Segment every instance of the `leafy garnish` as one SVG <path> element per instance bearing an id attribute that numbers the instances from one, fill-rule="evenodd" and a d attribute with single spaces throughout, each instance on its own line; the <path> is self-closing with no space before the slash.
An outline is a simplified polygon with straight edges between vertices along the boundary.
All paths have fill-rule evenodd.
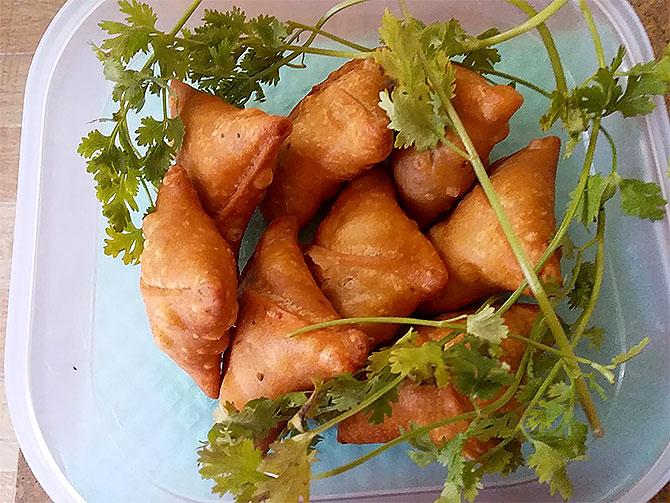
<path id="1" fill-rule="evenodd" d="M 487 306 L 474 314 L 468 315 L 466 321 L 466 328 L 468 333 L 493 344 L 498 344 L 508 336 L 509 330 L 501 316 L 496 312 L 494 307 Z"/>
<path id="2" fill-rule="evenodd" d="M 666 201 L 663 197 L 660 187 L 655 182 L 645 182 L 635 179 L 622 179 L 619 185 L 621 192 L 621 203 L 623 211 L 628 215 L 651 220 L 660 220 L 664 218 Z"/>

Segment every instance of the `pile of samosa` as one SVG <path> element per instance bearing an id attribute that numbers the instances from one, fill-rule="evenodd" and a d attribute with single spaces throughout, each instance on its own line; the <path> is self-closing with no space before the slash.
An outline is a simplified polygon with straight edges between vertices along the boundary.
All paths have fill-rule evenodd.
<path id="1" fill-rule="evenodd" d="M 337 326 L 290 338 L 286 335 L 300 328 L 344 317 L 379 316 L 407 316 L 416 313 L 438 319 L 469 312 L 472 303 L 498 293 L 512 291 L 523 281 L 523 274 L 469 163 L 446 144 L 428 151 L 396 150 L 386 114 L 378 106 L 380 93 L 393 85 L 373 60 L 349 61 L 312 90 L 287 117 L 271 116 L 257 109 L 240 109 L 180 82 L 172 82 L 172 113 L 184 120 L 185 138 L 175 166 L 168 171 L 159 192 L 156 211 L 144 219 L 146 243 L 142 257 L 141 288 L 155 340 L 161 349 L 192 377 L 205 394 L 240 409 L 251 400 L 262 397 L 275 398 L 287 392 L 312 389 L 314 382 L 362 369 L 370 352 L 395 340 L 401 327 L 386 324 Z M 454 104 L 486 168 L 514 229 L 532 262 L 538 263 L 555 231 L 554 186 L 560 143 L 556 136 L 537 139 L 511 156 L 489 164 L 491 149 L 509 135 L 509 120 L 522 104 L 522 96 L 510 86 L 493 85 L 473 71 L 457 66 Z M 390 415 L 382 424 L 370 424 L 364 414 L 355 415 L 340 426 L 339 440 L 346 443 L 372 443 L 390 441 L 411 425 L 421 425 L 471 410 L 475 405 L 450 385 L 440 387 L 404 383 Z M 251 259 L 238 280 L 237 253 L 250 217 L 259 205 L 268 225 Z M 533 305 L 518 304 L 504 314 L 505 321 L 513 333 L 528 335 L 538 312 Z M 514 373 L 525 346 L 517 340 L 505 339 L 501 358 Z M 432 431 L 433 441 L 442 443 L 468 428 L 465 421 Z M 312 243 L 303 247 L 298 240 L 299 230 L 323 212 Z M 542 281 L 561 280 L 559 256 L 552 256 L 541 272 Z M 489 447 L 472 440 L 463 449 L 474 457 Z M 449 330 L 421 330 L 423 341 L 447 336 Z M 448 141 L 462 148 L 459 138 L 448 130 Z"/>

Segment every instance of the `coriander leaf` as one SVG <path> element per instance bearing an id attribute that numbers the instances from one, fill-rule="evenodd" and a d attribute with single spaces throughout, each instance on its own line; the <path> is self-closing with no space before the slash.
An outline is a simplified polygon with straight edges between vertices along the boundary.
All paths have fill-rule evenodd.
<path id="1" fill-rule="evenodd" d="M 259 471 L 269 475 L 259 483 L 256 495 L 264 501 L 275 503 L 281 503 L 297 501 L 310 501 L 311 464 L 316 460 L 316 452 L 311 448 L 312 438 L 308 433 L 272 443 L 270 447 L 270 453 L 260 462 Z"/>
<path id="2" fill-rule="evenodd" d="M 479 471 L 474 469 L 472 461 L 466 464 L 466 468 L 463 473 L 463 481 L 462 494 L 464 499 L 470 503 L 474 502 L 479 492 L 479 490 L 483 488 L 482 480 L 482 476 Z"/>
<path id="3" fill-rule="evenodd" d="M 473 68 L 480 72 L 484 72 L 493 69 L 495 65 L 501 61 L 501 57 L 497 48 L 490 46 L 468 52 L 461 63 L 462 65 Z M 497 28 L 491 28 L 478 35 L 476 39 L 486 39 L 501 33 Z"/>
<path id="4" fill-rule="evenodd" d="M 664 95 L 670 93 L 670 43 L 666 48 L 662 57 L 656 62 L 650 62 L 636 65 L 623 75 L 628 76 L 626 90 L 616 104 L 616 109 L 626 117 L 646 114 L 654 110 L 655 106 L 651 99 L 655 95 Z"/>
<path id="5" fill-rule="evenodd" d="M 540 483 L 549 483 L 550 487 L 550 491 L 552 495 L 558 491 L 566 501 L 572 496 L 572 486 L 568 478 L 566 467 L 569 459 L 559 451 L 540 441 L 532 440 L 534 451 L 528 458 L 528 466 L 534 469 L 538 476 Z"/>
<path id="6" fill-rule="evenodd" d="M 472 422 L 468 430 L 470 436 L 482 441 L 487 441 L 496 438 L 505 438 L 512 435 L 519 420 L 519 412 L 512 411 L 504 414 L 495 414 L 491 416 L 482 417 L 477 419 Z"/>
<path id="7" fill-rule="evenodd" d="M 389 360 L 391 367 L 391 371 L 396 374 L 409 376 L 418 381 L 428 381 L 434 378 L 438 387 L 444 387 L 449 381 L 449 376 L 443 358 L 443 352 L 442 345 L 436 341 L 429 341 L 417 347 L 400 347 L 392 350 Z"/>
<path id="8" fill-rule="evenodd" d="M 446 480 L 442 491 L 439 498 L 435 500 L 435 503 L 461 503 L 461 491 L 459 487 L 453 482 Z"/>
<path id="9" fill-rule="evenodd" d="M 208 442 L 198 449 L 198 462 L 200 475 L 205 479 L 209 479 L 215 482 L 212 492 L 222 495 L 231 494 L 239 501 L 250 501 L 256 490 L 257 485 L 269 477 L 259 471 L 262 460 L 262 454 L 250 438 L 235 438 L 227 428 L 215 425 L 209 432 Z"/>
<path id="10" fill-rule="evenodd" d="M 452 482 L 458 487 L 462 487 L 463 483 L 463 474 L 465 466 L 465 460 L 462 452 L 467 438 L 464 433 L 459 433 L 440 448 L 438 453 L 437 460 L 441 465 L 447 468 L 448 472 L 447 481 Z"/>
<path id="11" fill-rule="evenodd" d="M 589 348 L 600 350 L 602 346 L 604 339 L 604 331 L 601 327 L 594 326 L 584 331 L 583 335 L 589 340 Z"/>
<path id="12" fill-rule="evenodd" d="M 144 237 L 141 229 L 135 227 L 131 223 L 127 228 L 122 231 L 116 231 L 112 228 L 107 228 L 106 231 L 107 236 L 104 249 L 105 254 L 115 258 L 120 255 L 125 265 L 134 265 L 139 264 L 144 245 Z"/>
<path id="13" fill-rule="evenodd" d="M 399 394 L 399 387 L 395 386 L 370 405 L 364 411 L 368 416 L 369 422 L 376 424 L 382 423 L 386 417 L 390 417 L 392 413 L 392 403 L 397 402 Z M 368 383 L 367 396 L 373 395 L 391 382 L 396 376 L 396 375 L 386 371 L 368 378 Z"/>
<path id="14" fill-rule="evenodd" d="M 617 365 L 624 363 L 630 360 L 641 353 L 644 349 L 650 342 L 649 337 L 644 337 L 640 342 L 633 346 L 623 353 L 616 356 L 612 358 L 612 364 Z"/>
<path id="15" fill-rule="evenodd" d="M 77 151 L 81 156 L 87 159 L 91 159 L 97 154 L 109 147 L 111 140 L 111 136 L 104 135 L 103 133 L 98 130 L 93 130 L 85 137 L 81 141 Z"/>
<path id="16" fill-rule="evenodd" d="M 508 385 L 514 380 L 509 371 L 509 366 L 504 365 L 497 359 L 484 354 L 485 349 L 478 339 L 472 336 L 467 336 L 460 342 L 452 346 L 444 357 L 457 390 L 461 393 L 472 398 L 490 399 L 498 393 L 502 386 Z"/>
<path id="17" fill-rule="evenodd" d="M 153 144 L 153 143 L 162 142 L 165 131 L 165 125 L 163 121 L 159 121 L 154 118 L 149 116 L 141 119 L 141 124 L 136 133 L 137 135 L 137 144 L 141 146 L 145 146 Z"/>
<path id="18" fill-rule="evenodd" d="M 607 200 L 614 196 L 621 177 L 615 173 L 610 173 L 607 177 L 597 174 L 591 175 L 588 177 L 586 189 L 582 194 L 572 193 L 571 199 L 581 196 L 577 209 L 577 213 L 580 217 L 583 224 L 587 226 L 595 221 L 601 208 Z"/>
<path id="19" fill-rule="evenodd" d="M 152 8 L 148 4 L 140 2 L 137 0 L 119 0 L 119 8 L 121 12 L 126 15 L 126 21 L 132 25 L 138 27 L 155 28 L 157 17 Z"/>
<path id="20" fill-rule="evenodd" d="M 410 438 L 408 442 L 414 449 L 407 452 L 408 456 L 420 467 L 424 467 L 436 462 L 440 451 L 430 437 L 430 432 L 425 431 L 421 433 L 416 433 Z M 416 426 L 414 424 L 410 424 L 410 428 L 412 431 L 416 430 Z"/>
<path id="21" fill-rule="evenodd" d="M 215 413 L 215 419 L 220 428 L 224 428 L 235 437 L 241 437 L 250 438 L 256 441 L 265 441 L 268 434 L 280 424 L 290 419 L 307 400 L 305 392 L 293 392 L 282 396 L 274 400 L 263 398 L 253 400 L 247 403 L 241 411 L 237 411 L 231 403 L 221 404 Z"/>
<path id="22" fill-rule="evenodd" d="M 570 308 L 575 309 L 579 308 L 582 309 L 586 308 L 590 300 L 594 285 L 596 268 L 594 263 L 590 262 L 584 262 L 581 266 L 573 289 L 568 294 Z"/>
<path id="23" fill-rule="evenodd" d="M 477 313 L 468 315 L 466 319 L 466 328 L 467 332 L 492 344 L 498 344 L 509 335 L 509 330 L 501 316 L 496 311 L 492 306 L 486 306 Z"/>
<path id="24" fill-rule="evenodd" d="M 572 418 L 575 402 L 575 394 L 574 385 L 562 382 L 553 384 L 550 388 L 546 398 L 539 400 L 533 408 L 527 411 L 525 423 L 530 429 L 542 431 L 549 431 L 557 428 L 556 421 L 560 418 L 564 427 L 568 427 Z"/>
<path id="25" fill-rule="evenodd" d="M 622 179 L 619 185 L 621 193 L 621 204 L 623 212 L 628 215 L 651 220 L 660 220 L 664 218 L 666 201 L 663 197 L 660 186 L 653 182 L 645 182 L 635 179 Z"/>
<path id="26" fill-rule="evenodd" d="M 449 123 L 441 105 L 439 96 L 453 97 L 455 82 L 455 72 L 444 47 L 444 41 L 441 35 L 434 33 L 435 25 L 427 27 L 417 20 L 412 18 L 402 20 L 396 17 L 387 9 L 383 17 L 380 34 L 384 46 L 374 51 L 373 56 L 376 62 L 384 68 L 386 74 L 395 80 L 395 87 L 391 93 L 385 91 L 380 94 L 380 106 L 387 114 L 390 120 L 389 128 L 397 130 L 396 147 L 403 148 L 414 146 L 419 150 L 425 150 L 436 146 L 445 138 L 445 129 Z"/>
<path id="27" fill-rule="evenodd" d="M 593 374 L 582 374 L 589 387 L 592 391 L 596 392 L 603 401 L 607 401 L 607 396 L 604 389 L 597 381 Z"/>
<path id="28" fill-rule="evenodd" d="M 390 120 L 388 128 L 398 131 L 395 142 L 395 148 L 407 148 L 413 145 L 420 151 L 436 146 L 444 136 L 444 130 L 447 123 L 445 117 L 441 114 L 434 114 L 432 103 L 411 95 L 397 88 L 389 95 L 388 91 L 381 91 L 379 105 L 387 114 Z"/>

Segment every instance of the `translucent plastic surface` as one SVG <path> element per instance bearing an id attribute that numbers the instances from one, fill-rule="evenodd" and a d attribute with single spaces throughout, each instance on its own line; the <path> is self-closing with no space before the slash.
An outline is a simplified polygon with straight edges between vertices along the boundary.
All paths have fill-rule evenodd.
<path id="1" fill-rule="evenodd" d="M 48 32 L 31 69 L 27 92 L 6 360 L 7 390 L 14 425 L 29 463 L 51 496 L 59 502 L 83 498 L 91 502 L 146 501 L 213 501 L 209 485 L 197 476 L 195 450 L 209 428 L 214 402 L 204 397 L 184 374 L 154 347 L 138 289 L 138 269 L 125 267 L 101 254 L 102 228 L 90 178 L 75 151 L 79 138 L 89 130 L 86 122 L 110 112 L 109 91 L 87 42 L 99 40 L 98 20 L 119 17 L 115 3 L 71 0 Z M 606 282 L 595 321 L 607 329 L 606 353 L 612 354 L 648 335 L 653 340 L 650 349 L 619 373 L 616 386 L 608 388 L 609 400 L 599 405 L 607 433 L 605 439 L 591 442 L 590 459 L 573 467 L 576 500 L 645 500 L 668 478 L 670 431 L 670 373 L 669 220 L 653 224 L 620 216 L 612 203 L 608 231 Z M 440 467 L 417 468 L 400 447 L 348 473 L 314 484 L 316 499 L 432 501 L 444 475 Z M 660 108 L 645 120 L 607 121 L 607 126 L 620 146 L 620 173 L 666 183 L 662 172 L 670 152 L 667 113 L 659 100 Z M 426 21 L 456 17 L 472 32 L 495 26 L 503 29 L 522 20 L 522 15 L 502 0 L 424 0 L 409 3 L 414 14 Z M 647 40 L 631 9 L 622 1 L 593 2 L 609 57 L 621 43 L 629 50 L 627 65 L 652 57 Z M 572 80 L 582 80 L 595 66 L 590 39 L 574 4 L 570 4 L 550 22 Z M 282 82 L 261 107 L 276 113 L 287 113 L 304 94 L 341 62 L 310 58 L 307 69 L 284 71 Z M 538 37 L 532 34 L 503 46 L 503 69 L 550 88 L 551 72 Z M 396 2 L 374 1 L 351 10 L 333 20 L 329 28 L 350 38 L 373 41 L 383 8 Z M 511 136 L 495 150 L 494 157 L 510 153 L 540 134 L 536 121 L 546 106 L 546 99 L 521 89 L 527 102 L 513 120 Z M 524 471 L 509 479 L 488 481 L 481 500 L 546 501 L 551 496 Z M 234 2 L 251 14 L 265 12 L 302 21 L 314 21 L 331 5 L 332 1 L 240 1 Z M 337 445 L 330 436 L 322 445 L 317 472 L 356 457 L 370 448 Z M 574 181 L 583 149 L 560 167 L 556 210 L 561 214 Z M 154 1 L 162 26 L 169 27 L 187 5 L 185 1 Z M 242 250 L 248 253 L 263 224 L 256 218 Z M 593 169 L 608 169 L 609 155 L 603 143 Z M 207 5 L 225 10 L 231 2 L 211 2 Z"/>

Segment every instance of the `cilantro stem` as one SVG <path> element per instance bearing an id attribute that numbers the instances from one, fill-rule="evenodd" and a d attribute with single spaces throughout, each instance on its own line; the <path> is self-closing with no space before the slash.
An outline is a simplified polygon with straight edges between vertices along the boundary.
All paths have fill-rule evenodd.
<path id="1" fill-rule="evenodd" d="M 528 88 L 548 98 L 552 97 L 550 92 L 528 81 L 511 74 L 491 69 L 476 67 L 474 69 L 478 72 L 495 76 L 509 80 Z"/>
<path id="2" fill-rule="evenodd" d="M 601 291 L 604 274 L 605 248 L 605 229 L 606 219 L 604 210 L 602 208 L 598 215 L 596 232 L 597 246 L 595 261 L 595 267 L 593 287 L 588 303 L 578 320 L 573 331 L 572 346 L 574 347 L 578 344 L 595 309 Z"/>
<path id="3" fill-rule="evenodd" d="M 580 0 L 579 4 L 592 37 L 599 66 L 602 68 L 606 66 L 605 56 L 601 38 L 598 31 L 591 11 L 586 0 Z"/>
<path id="4" fill-rule="evenodd" d="M 558 355 L 568 360 L 573 360 L 591 367 L 599 373 L 613 385 L 613 378 L 611 374 L 607 372 L 608 369 L 603 365 L 588 359 L 578 356 L 572 357 L 555 348 L 529 338 L 522 336 L 510 333 L 508 337 L 523 341 L 528 344 L 544 350 Z"/>
<path id="5" fill-rule="evenodd" d="M 427 75 L 462 141 L 470 155 L 470 160 L 478 180 L 498 220 L 500 226 L 534 295 L 559 348 L 567 354 L 575 357 L 572 346 L 536 273 L 507 216 L 482 162 L 456 110 L 442 88 L 436 84 L 437 80 L 425 60 L 425 55 L 421 52 L 420 57 Z M 576 385 L 579 398 L 595 434 L 600 434 L 601 426 L 592 400 L 583 379 L 577 378 Z M 578 376 L 580 372 L 577 361 L 569 360 L 570 367 Z"/>
<path id="6" fill-rule="evenodd" d="M 616 145 L 611 135 L 608 130 L 603 126 L 601 129 L 608 142 L 610 146 L 611 154 L 611 170 L 613 173 L 617 173 L 618 163 L 618 154 Z"/>
<path id="7" fill-rule="evenodd" d="M 191 17 L 200 5 L 203 0 L 194 0 L 181 17 L 170 32 L 168 36 L 175 36 L 181 30 Z"/>
<path id="8" fill-rule="evenodd" d="M 552 16 L 566 4 L 569 0 L 553 0 L 549 5 L 532 17 L 523 23 L 516 26 L 509 30 L 494 36 L 484 39 L 474 40 L 466 46 L 469 51 L 479 49 L 490 46 L 499 44 L 523 34 L 536 28 Z"/>
<path id="9" fill-rule="evenodd" d="M 298 45 L 293 45 L 287 44 L 280 47 L 287 51 L 293 51 L 294 54 L 300 54 L 304 53 L 311 54 L 352 59 L 362 59 L 370 57 L 371 52 L 361 52 L 341 51 L 337 50 L 313 47 Z"/>
<path id="10" fill-rule="evenodd" d="M 464 330 L 465 326 L 461 323 L 454 323 L 459 320 L 466 319 L 466 315 L 456 317 L 445 320 L 428 320 L 405 317 L 366 317 L 344 318 L 319 323 L 298 329 L 288 334 L 287 337 L 292 337 L 317 330 L 324 329 L 336 326 L 360 324 L 395 324 L 423 326 L 437 328 L 450 328 L 456 330 Z"/>
<path id="11" fill-rule="evenodd" d="M 334 41 L 340 44 L 351 48 L 361 52 L 372 52 L 373 49 L 363 46 L 338 36 L 322 29 L 307 25 L 294 21 L 288 21 L 287 24 L 291 27 L 299 28 L 300 30 L 314 32 L 323 37 Z"/>
<path id="12" fill-rule="evenodd" d="M 541 23 L 537 27 L 538 32 L 546 48 L 555 77 L 557 89 L 562 92 L 567 92 L 568 87 L 560 56 L 556 47 L 552 34 L 545 24 Z M 522 10 L 532 18 L 538 14 L 537 10 L 530 5 L 526 0 L 506 0 L 510 3 Z"/>

